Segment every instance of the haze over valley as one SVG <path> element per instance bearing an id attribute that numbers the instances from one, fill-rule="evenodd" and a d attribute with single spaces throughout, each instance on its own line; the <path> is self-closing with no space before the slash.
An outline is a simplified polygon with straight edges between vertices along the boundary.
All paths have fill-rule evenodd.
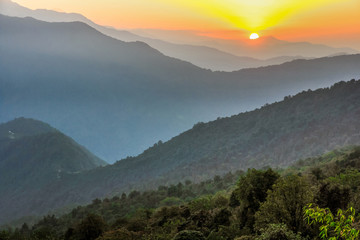
<path id="1" fill-rule="evenodd" d="M 359 4 L 357 0 L 318 2 L 305 0 L 285 1 L 186 1 L 139 0 L 136 4 L 125 1 L 87 1 L 0 0 L 0 240 L 37 240 L 41 239 L 88 240 L 150 239 L 167 240 L 213 240 L 318 239 L 324 228 L 336 239 L 345 239 L 345 234 L 358 235 L 360 219 L 354 213 L 360 211 L 358 184 L 360 180 L 360 45 L 359 19 L 355 18 Z M 341 223 L 341 213 L 352 219 L 339 234 L 333 226 Z M 323 226 L 318 213 L 331 217 L 333 223 Z"/>
<path id="2" fill-rule="evenodd" d="M 110 162 L 129 156 L 136 155 L 160 140 L 164 141 L 190 128 L 197 122 L 214 120 L 218 117 L 227 116 L 254 109 L 268 103 L 280 100 L 285 96 L 304 90 L 330 86 L 337 81 L 355 78 L 360 74 L 359 55 L 347 55 L 306 60 L 299 60 L 275 66 L 229 72 L 214 72 L 199 68 L 189 63 L 165 56 L 158 51 L 141 42 L 123 42 L 104 35 L 83 23 L 48 23 L 29 18 L 9 17 L 2 15 L 0 25 L 2 33 L 0 39 L 2 48 L 1 69 L 2 98 L 1 107 L 8 110 L 0 112 L 0 119 L 4 122 L 20 116 L 31 117 L 47 122 L 72 137 L 102 158 Z"/>

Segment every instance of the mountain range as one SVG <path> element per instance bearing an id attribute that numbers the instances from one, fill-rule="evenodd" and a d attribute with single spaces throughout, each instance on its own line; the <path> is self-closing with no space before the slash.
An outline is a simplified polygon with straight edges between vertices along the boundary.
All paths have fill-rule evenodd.
<path id="1" fill-rule="evenodd" d="M 360 144 L 359 120 L 360 114 L 360 80 L 345 82 L 340 82 L 329 88 L 319 89 L 315 91 L 304 91 L 294 96 L 288 96 L 282 101 L 267 105 L 259 109 L 206 123 L 198 123 L 191 129 L 165 142 L 159 142 L 136 157 L 129 157 L 111 165 L 100 167 L 104 163 L 85 151 L 79 168 L 80 159 L 70 149 L 84 149 L 47 125 L 34 120 L 22 118 L 0 125 L 0 132 L 3 139 L 11 143 L 15 141 L 16 151 L 1 150 L 1 161 L 7 163 L 0 168 L 5 175 L 1 187 L 2 198 L 0 199 L 1 223 L 28 215 L 45 214 L 49 211 L 66 206 L 86 203 L 96 198 L 109 197 L 133 190 L 142 190 L 154 188 L 160 185 L 176 183 L 187 179 L 196 182 L 232 171 L 250 168 L 275 167 L 289 166 L 297 160 L 322 154 L 330 150 L 344 146 Z M 13 182 L 11 176 L 19 176 L 21 173 L 21 181 Z M 21 126 L 24 130 L 15 128 L 12 126 Z M 19 137 L 28 135 L 32 138 Z M 14 158 L 13 152 L 18 153 Z M 30 158 L 19 156 L 31 156 Z M 38 178 L 43 181 L 37 182 Z"/>
<path id="2" fill-rule="evenodd" d="M 262 36 L 255 41 L 246 38 L 240 39 L 226 39 L 211 37 L 204 33 L 188 30 L 172 30 L 150 29 L 136 29 L 131 31 L 131 32 L 144 37 L 157 39 L 183 45 L 204 46 L 217 49 L 238 56 L 249 56 L 260 59 L 275 58 L 283 56 L 312 57 L 321 57 L 343 53 L 357 53 L 360 51 L 350 48 L 335 48 L 320 44 L 314 44 L 307 42 L 290 42 L 278 39 L 273 36 Z"/>
<path id="3" fill-rule="evenodd" d="M 65 23 L 50 23 L 28 18 L 9 17 L 1 15 L 0 20 L 0 69 L 0 121 L 5 122 L 20 116 L 35 118 L 48 123 L 76 140 L 102 159 L 113 162 L 127 156 L 137 155 L 159 140 L 165 141 L 193 126 L 195 122 L 207 121 L 253 109 L 264 104 L 280 100 L 285 95 L 294 94 L 299 91 L 328 86 L 340 80 L 356 78 L 360 75 L 360 55 L 337 56 L 310 60 L 298 60 L 280 65 L 244 70 L 228 73 L 205 70 L 183 61 L 165 56 L 158 51 L 141 42 L 123 42 L 104 35 L 84 23 L 79 22 Z"/>
<path id="4" fill-rule="evenodd" d="M 193 40 L 186 43 L 175 43 L 160 38 L 158 31 L 147 30 L 144 37 L 129 31 L 116 29 L 99 25 L 80 14 L 74 13 L 66 13 L 43 9 L 31 10 L 9 0 L 0 0 L 0 14 L 17 17 L 32 17 L 39 20 L 50 22 L 72 22 L 79 21 L 87 24 L 102 33 L 113 38 L 127 42 L 134 41 L 139 41 L 144 42 L 168 56 L 177 58 L 191 63 L 202 68 L 209 69 L 216 71 L 233 71 L 245 68 L 249 68 L 279 64 L 297 59 L 320 57 L 341 53 L 346 54 L 359 52 L 348 48 L 334 48 L 323 45 L 316 45 L 308 43 L 292 43 L 276 39 L 272 37 L 267 37 L 260 40 L 255 45 L 251 42 L 247 41 L 233 41 L 202 37 L 192 33 L 191 39 L 201 39 L 196 41 Z M 143 35 L 144 31 L 134 31 Z"/>
<path id="5" fill-rule="evenodd" d="M 192 182 L 201 187 L 202 194 L 210 190 L 206 186 L 211 178 L 218 185 L 213 190 L 220 189 L 221 175 L 228 183 L 236 181 L 230 171 L 240 173 L 249 168 L 280 168 L 290 166 L 300 159 L 310 159 L 298 162 L 299 168 L 317 159 L 312 158 L 334 149 L 360 144 L 360 79 L 360 56 L 357 51 L 349 48 L 335 48 L 319 44 L 286 42 L 269 36 L 254 41 L 217 39 L 197 32 L 148 29 L 125 31 L 99 25 L 80 14 L 28 9 L 8 0 L 0 0 L 0 224 L 50 213 L 63 213 L 80 204 L 112 204 L 128 198 L 136 202 L 135 196 L 140 196 L 139 191 L 154 189 L 167 193 L 162 200 L 149 191 L 141 197 L 164 203 L 187 201 L 171 198 L 173 189 L 193 188 Z M 347 158 L 350 165 L 359 157 L 358 148 L 350 154 L 356 157 Z M 83 217 L 80 208 L 75 208 L 68 216 Z M 132 203 L 123 214 L 135 212 L 136 206 Z M 320 177 L 321 170 L 313 168 L 312 173 L 316 178 Z M 188 197 L 196 197 L 189 191 Z M 21 229 L 29 230 L 26 224 Z M 108 198 L 103 202 L 97 198 Z M 112 205 L 113 210 L 120 205 Z"/>

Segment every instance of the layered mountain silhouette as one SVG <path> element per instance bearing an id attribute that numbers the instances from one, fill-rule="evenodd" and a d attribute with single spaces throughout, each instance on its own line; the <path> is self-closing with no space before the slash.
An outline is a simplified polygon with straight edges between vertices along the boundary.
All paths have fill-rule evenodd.
<path id="1" fill-rule="evenodd" d="M 206 33 L 199 33 L 195 31 L 183 30 L 170 30 L 148 29 L 140 29 L 138 30 L 133 30 L 132 33 L 145 37 L 158 39 L 174 43 L 187 45 L 204 46 L 217 49 L 238 56 L 249 56 L 260 59 L 275 58 L 283 56 L 322 57 L 342 53 L 358 53 L 357 50 L 349 48 L 335 48 L 320 44 L 314 44 L 307 42 L 290 42 L 278 39 L 272 36 L 262 36 L 255 41 L 247 39 L 224 39 L 207 36 Z M 244 31 L 243 35 L 247 34 L 247 31 Z"/>
<path id="2" fill-rule="evenodd" d="M 167 57 L 142 42 L 127 43 L 105 36 L 82 22 L 64 23 L 48 23 L 29 18 L 15 18 L 1 15 L 0 20 L 0 69 L 0 121 L 5 122 L 20 116 L 31 117 L 47 122 L 82 144 L 100 157 L 112 162 L 128 155 L 137 155 L 160 139 L 164 141 L 193 126 L 196 122 L 213 120 L 220 116 L 227 116 L 258 107 L 264 104 L 280 100 L 283 96 L 301 91 L 330 85 L 340 80 L 356 78 L 360 75 L 360 55 L 339 56 L 310 60 L 298 60 L 280 65 L 225 73 L 204 70 L 186 62 Z"/>
<path id="3" fill-rule="evenodd" d="M 102 26 L 95 23 L 80 14 L 72 13 L 65 13 L 42 9 L 32 10 L 21 6 L 9 0 L 0 0 L 0 14 L 18 17 L 32 17 L 36 19 L 51 22 L 71 22 L 78 21 L 83 22 L 94 28 L 104 34 L 123 41 L 139 41 L 144 42 L 168 56 L 177 58 L 192 63 L 197 66 L 207 69 L 225 71 L 233 71 L 245 68 L 249 68 L 279 64 L 297 59 L 301 59 L 315 57 L 321 57 L 334 54 L 343 53 L 355 53 L 355 50 L 345 48 L 339 49 L 321 45 L 315 45 L 307 43 L 292 43 L 278 40 L 274 38 L 265 38 L 262 43 L 254 46 L 252 42 L 240 41 L 228 41 L 201 37 L 202 41 L 178 44 L 167 41 L 161 40 L 154 37 L 148 37 L 140 36 L 131 32 Z M 199 36 L 193 35 L 193 39 L 200 38 Z M 157 36 L 156 32 L 152 35 Z"/>
<path id="4" fill-rule="evenodd" d="M 35 176 L 28 177 L 32 185 L 36 184 L 37 175 L 52 173 L 53 178 L 37 187 L 37 191 L 29 191 L 28 181 L 19 181 L 15 184 L 11 181 L 2 180 L 2 195 L 0 207 L 2 223 L 25 215 L 44 214 L 51 210 L 69 205 L 87 203 L 93 199 L 111 196 L 127 191 L 155 188 L 159 185 L 174 183 L 188 179 L 196 182 L 231 171 L 254 167 L 259 168 L 269 166 L 277 167 L 290 165 L 300 158 L 312 157 L 342 146 L 360 144 L 359 124 L 360 110 L 360 80 L 347 82 L 340 82 L 331 87 L 314 91 L 304 91 L 294 96 L 286 96 L 283 101 L 267 105 L 259 109 L 206 123 L 198 123 L 191 129 L 173 138 L 167 142 L 159 142 L 136 157 L 124 159 L 114 164 L 77 173 L 70 171 L 62 171 L 62 175 L 56 170 L 60 167 L 49 167 L 49 161 L 38 161 L 31 166 L 37 170 Z M 17 149 L 31 149 L 26 158 L 22 160 L 24 170 L 19 171 L 20 165 L 11 167 L 1 167 L 1 171 L 7 174 L 7 179 L 18 175 L 23 171 L 28 174 L 33 173 L 26 163 L 50 149 L 58 149 L 48 140 L 47 133 L 34 137 L 32 148 L 27 148 L 27 141 L 21 141 L 16 144 Z M 14 141 L 12 135 L 5 135 L 6 131 L 11 131 L 15 137 L 24 133 L 7 129 L 14 123 L 12 122 L 0 126 L 1 136 L 10 141 Z M 14 120 L 22 126 L 33 128 L 32 124 L 28 124 L 26 119 Z M 20 158 L 16 157 L 7 162 L 17 162 Z M 72 163 L 76 165 L 77 159 L 73 157 Z M 48 125 L 39 129 L 45 132 Z M 6 155 L 10 151 L 3 151 L 2 156 Z M 66 147 L 60 150 L 66 152 Z M 33 132 L 24 130 L 21 132 Z"/>

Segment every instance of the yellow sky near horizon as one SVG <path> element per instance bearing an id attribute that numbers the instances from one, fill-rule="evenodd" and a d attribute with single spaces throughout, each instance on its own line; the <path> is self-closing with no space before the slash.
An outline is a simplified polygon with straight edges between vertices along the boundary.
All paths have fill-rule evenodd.
<path id="1" fill-rule="evenodd" d="M 213 36 L 231 38 L 231 33 L 237 31 L 258 32 L 262 35 L 271 35 L 281 39 L 297 41 L 302 40 L 311 40 L 320 42 L 324 40 L 344 45 L 348 42 L 360 42 L 360 19 L 357 14 L 360 10 L 360 0 L 235 0 L 131 0 L 85 0 L 81 1 L 67 0 L 13 0 L 21 5 L 33 9 L 49 9 L 80 13 L 97 23 L 102 25 L 111 26 L 121 29 L 157 29 L 186 30 L 224 32 L 224 36 L 220 34 Z"/>

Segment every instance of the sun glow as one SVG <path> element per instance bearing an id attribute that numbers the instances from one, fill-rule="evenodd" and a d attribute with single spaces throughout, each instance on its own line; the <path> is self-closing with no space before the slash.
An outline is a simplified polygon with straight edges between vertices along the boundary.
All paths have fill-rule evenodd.
<path id="1" fill-rule="evenodd" d="M 359 46 L 358 40 L 360 34 L 359 27 L 358 9 L 360 9 L 360 0 L 354 0 L 243 0 L 199 0 L 195 1 L 187 0 L 137 0 L 133 1 L 119 0 L 102 0 L 100 5 L 98 0 L 75 1 L 71 0 L 11 0 L 31 9 L 61 9 L 66 12 L 72 12 L 81 13 L 96 23 L 121 29 L 152 29 L 175 30 L 188 30 L 195 31 L 202 35 L 226 39 L 249 39 L 249 32 L 257 32 L 264 36 L 275 36 L 283 40 L 300 41 L 308 41 L 313 40 L 319 43 L 326 43 L 332 41 L 337 44 L 343 45 L 344 41 L 354 43 Z M 2 4 L 0 0 L 0 9 Z"/>
<path id="2" fill-rule="evenodd" d="M 249 38 L 252 40 L 258 39 L 259 37 L 260 36 L 256 33 L 252 33 Z"/>
<path id="3" fill-rule="evenodd" d="M 340 0 L 291 0 L 293 1 L 285 0 L 254 0 L 250 1 L 244 0 L 225 0 L 221 1 L 215 0 L 201 0 L 197 1 L 183 0 L 173 0 L 170 4 L 178 5 L 180 9 L 188 9 L 197 13 L 198 18 L 205 18 L 210 17 L 225 25 L 223 26 L 233 27 L 246 30 L 261 31 L 277 25 L 282 22 L 287 18 L 300 12 L 318 8 L 331 3 L 340 2 Z M 156 0 L 164 3 L 169 0 Z"/>

